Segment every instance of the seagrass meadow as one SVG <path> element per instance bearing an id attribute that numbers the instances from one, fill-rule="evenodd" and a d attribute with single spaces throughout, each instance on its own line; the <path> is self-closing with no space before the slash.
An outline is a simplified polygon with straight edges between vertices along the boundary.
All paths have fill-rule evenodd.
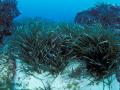
<path id="1" fill-rule="evenodd" d="M 29 0 L 24 1 L 14 0 L 0 0 L 0 90 L 120 90 L 120 6 L 115 4 L 120 2 L 110 1 L 104 1 L 97 2 L 97 0 L 94 0 L 89 3 L 85 0 L 86 1 L 77 1 L 72 4 L 74 9 L 70 9 L 72 0 L 68 3 L 67 1 L 57 1 L 53 0 L 49 1 L 35 0 L 37 1 Z"/>

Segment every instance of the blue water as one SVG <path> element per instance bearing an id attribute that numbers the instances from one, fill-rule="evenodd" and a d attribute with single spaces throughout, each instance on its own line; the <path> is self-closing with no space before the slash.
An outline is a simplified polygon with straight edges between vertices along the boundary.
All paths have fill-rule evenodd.
<path id="1" fill-rule="evenodd" d="M 18 6 L 22 14 L 20 17 L 41 17 L 47 19 L 55 20 L 60 21 L 73 21 L 75 16 L 77 12 L 87 9 L 93 6 L 98 3 L 102 3 L 102 2 L 114 4 L 120 5 L 120 0 L 18 0 Z"/>

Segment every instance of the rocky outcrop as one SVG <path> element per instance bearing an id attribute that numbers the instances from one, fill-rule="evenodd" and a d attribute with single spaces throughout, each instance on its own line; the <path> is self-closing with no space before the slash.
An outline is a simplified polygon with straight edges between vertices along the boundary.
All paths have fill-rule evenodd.
<path id="1" fill-rule="evenodd" d="M 12 24 L 14 19 L 18 16 L 20 15 L 20 13 L 17 7 L 17 3 L 16 0 L 0 0 L 0 43 L 4 42 L 3 41 L 3 38 L 6 36 L 8 36 L 12 34 L 11 31 L 12 30 L 13 30 Z"/>
<path id="2" fill-rule="evenodd" d="M 12 85 L 15 73 L 15 64 L 13 60 L 7 55 L 2 54 L 1 56 L 0 54 L 0 90 L 11 90 L 13 86 Z"/>
<path id="3" fill-rule="evenodd" d="M 75 18 L 75 23 L 85 26 L 91 26 L 97 23 L 100 23 L 103 27 L 107 28 L 111 28 L 109 27 L 120 29 L 120 6 L 113 5 L 109 4 L 102 3 L 102 4 L 97 5 L 94 7 L 90 9 L 84 11 L 78 12 Z"/>

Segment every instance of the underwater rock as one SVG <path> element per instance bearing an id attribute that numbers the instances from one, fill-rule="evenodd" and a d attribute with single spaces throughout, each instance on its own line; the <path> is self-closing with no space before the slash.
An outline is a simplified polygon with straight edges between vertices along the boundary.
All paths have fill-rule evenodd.
<path id="1" fill-rule="evenodd" d="M 11 35 L 11 30 L 13 29 L 12 25 L 14 18 L 15 18 L 20 15 L 20 13 L 17 7 L 17 1 L 15 0 L 0 0 L 0 43 L 2 43 L 3 39 L 4 36 L 8 36 Z"/>
<path id="2" fill-rule="evenodd" d="M 94 7 L 90 9 L 84 11 L 78 12 L 75 18 L 75 23 L 80 24 L 84 26 L 89 26 L 93 25 L 97 23 L 99 23 L 106 28 L 111 28 L 109 27 L 116 28 L 120 28 L 120 6 L 113 5 L 109 4 L 101 3 L 103 4 L 97 5 Z"/>
<path id="3" fill-rule="evenodd" d="M 11 90 L 12 88 L 13 79 L 15 74 L 15 65 L 13 60 L 7 55 L 2 54 L 1 56 L 0 54 L 0 90 Z"/>

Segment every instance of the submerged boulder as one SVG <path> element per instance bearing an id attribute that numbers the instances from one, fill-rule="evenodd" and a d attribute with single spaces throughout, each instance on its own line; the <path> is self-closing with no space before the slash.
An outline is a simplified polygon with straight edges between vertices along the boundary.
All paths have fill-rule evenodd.
<path id="1" fill-rule="evenodd" d="M 13 21 L 16 17 L 20 15 L 20 13 L 17 7 L 17 3 L 16 0 L 0 0 L 0 43 L 4 42 L 3 41 L 3 37 L 6 36 L 11 35 L 11 30 L 13 29 L 12 25 Z"/>
<path id="2" fill-rule="evenodd" d="M 15 73 L 15 65 L 13 60 L 7 55 L 2 54 L 1 56 L 0 54 L 0 90 L 11 90 L 13 86 L 12 87 L 13 80 Z"/>
<path id="3" fill-rule="evenodd" d="M 78 12 L 75 18 L 75 23 L 85 26 L 89 26 L 93 25 L 97 23 L 99 23 L 106 28 L 112 28 L 110 27 L 120 29 L 120 6 L 113 5 L 109 4 L 102 3 L 102 4 L 97 5 L 94 7 L 90 9 L 84 11 Z"/>

